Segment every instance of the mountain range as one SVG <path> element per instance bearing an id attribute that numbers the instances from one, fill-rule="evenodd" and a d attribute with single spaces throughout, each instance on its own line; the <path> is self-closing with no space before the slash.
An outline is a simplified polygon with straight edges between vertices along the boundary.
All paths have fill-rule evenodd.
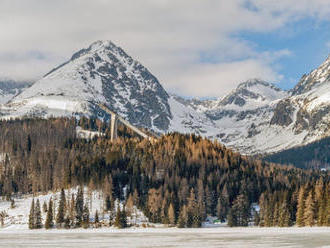
<path id="1" fill-rule="evenodd" d="M 330 57 L 318 68 L 303 76 L 296 86 L 290 91 L 285 91 L 270 83 L 256 79 L 249 80 L 241 84 L 226 96 L 216 100 L 208 100 L 188 99 L 167 93 L 158 80 L 148 69 L 128 55 L 124 50 L 109 41 L 96 41 L 88 47 L 77 52 L 66 62 L 52 70 L 29 87 L 19 87 L 13 86 L 9 92 L 0 82 L 0 118 L 9 118 L 29 116 L 47 117 L 54 116 L 73 116 L 86 115 L 106 119 L 110 117 L 97 104 L 104 103 L 126 120 L 134 125 L 150 129 L 158 133 L 163 133 L 176 131 L 184 133 L 196 133 L 209 138 L 218 140 L 227 146 L 232 147 L 244 154 L 272 153 L 313 142 L 322 138 L 330 136 Z"/>

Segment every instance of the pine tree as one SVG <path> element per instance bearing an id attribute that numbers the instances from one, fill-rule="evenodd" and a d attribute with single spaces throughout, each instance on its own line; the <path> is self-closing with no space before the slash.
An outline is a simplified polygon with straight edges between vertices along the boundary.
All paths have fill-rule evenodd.
<path id="1" fill-rule="evenodd" d="M 115 227 L 120 228 L 121 228 L 121 212 L 119 203 L 118 202 L 117 208 L 115 220 L 115 224 L 114 222 Z"/>
<path id="2" fill-rule="evenodd" d="M 174 209 L 172 203 L 170 203 L 168 210 L 168 214 L 169 224 L 171 225 L 175 225 L 175 216 Z"/>
<path id="3" fill-rule="evenodd" d="M 47 213 L 48 209 L 46 201 L 44 201 L 43 206 L 43 212 L 46 213 Z"/>
<path id="4" fill-rule="evenodd" d="M 202 222 L 202 212 L 199 211 L 202 207 L 198 205 L 195 194 L 193 189 L 191 189 L 189 198 L 186 200 L 188 200 L 187 213 L 187 224 L 186 222 L 187 227 L 200 227 Z"/>
<path id="5" fill-rule="evenodd" d="M 38 229 L 42 228 L 42 218 L 41 214 L 40 203 L 39 199 L 37 199 L 36 206 L 34 211 L 35 217 L 35 228 Z"/>
<path id="6" fill-rule="evenodd" d="M 121 228 L 126 228 L 127 226 L 127 216 L 126 211 L 124 206 L 123 209 L 121 212 L 120 223 L 121 221 Z"/>
<path id="7" fill-rule="evenodd" d="M 119 204 L 118 202 L 117 211 L 115 222 L 115 226 L 118 228 L 126 228 L 127 226 L 127 218 L 125 209 L 124 206 L 122 211 L 120 208 Z"/>
<path id="8" fill-rule="evenodd" d="M 53 217 L 53 205 L 52 198 L 50 198 L 48 208 L 48 210 L 45 223 L 45 228 L 48 229 L 52 228 L 54 226 Z"/>
<path id="9" fill-rule="evenodd" d="M 89 210 L 87 204 L 85 204 L 83 211 L 82 220 L 82 224 L 83 228 L 89 228 L 90 224 L 89 215 Z"/>
<path id="10" fill-rule="evenodd" d="M 305 202 L 304 217 L 304 224 L 307 226 L 312 226 L 314 225 L 315 217 L 315 203 L 314 199 L 313 190 L 310 190 L 308 194 L 307 198 Z"/>
<path id="11" fill-rule="evenodd" d="M 227 215 L 229 202 L 228 203 L 228 198 L 221 194 L 219 198 L 218 199 L 216 208 L 217 210 L 217 216 L 220 221 L 223 222 L 225 221 Z"/>
<path id="12" fill-rule="evenodd" d="M 304 219 L 305 201 L 305 190 L 303 186 L 301 186 L 299 190 L 298 197 L 297 211 L 296 216 L 296 222 L 299 227 L 305 226 L 304 225 Z"/>
<path id="13" fill-rule="evenodd" d="M 130 193 L 126 202 L 126 211 L 128 216 L 131 216 L 133 212 L 134 208 L 134 205 L 132 193 L 131 195 Z"/>
<path id="14" fill-rule="evenodd" d="M 250 205 L 246 196 L 247 195 L 239 194 L 233 203 L 233 205 L 231 209 L 231 213 L 233 220 L 233 224 L 235 224 L 238 226 L 247 226 L 248 224 L 249 219 L 250 215 Z"/>
<path id="15" fill-rule="evenodd" d="M 183 228 L 186 227 L 187 223 L 188 216 L 186 207 L 184 204 L 181 208 L 178 220 L 178 224 L 177 224 L 179 228 Z"/>
<path id="16" fill-rule="evenodd" d="M 30 210 L 29 219 L 29 229 L 34 229 L 35 227 L 35 204 L 34 199 L 33 197 Z"/>
<path id="17" fill-rule="evenodd" d="M 278 225 L 281 227 L 286 227 L 290 226 L 290 214 L 287 202 L 285 200 L 281 205 L 280 209 Z"/>
<path id="18" fill-rule="evenodd" d="M 60 226 L 64 223 L 65 219 L 64 218 L 66 210 L 66 201 L 65 192 L 63 188 L 61 191 L 61 194 L 58 208 L 58 212 L 56 218 L 56 222 L 58 226 Z"/>
<path id="19" fill-rule="evenodd" d="M 236 217 L 233 213 L 233 211 L 234 210 L 230 209 L 227 216 L 227 224 L 230 228 L 231 227 L 237 226 L 237 221 Z"/>
<path id="20" fill-rule="evenodd" d="M 80 188 L 79 187 L 75 203 L 76 221 L 75 226 L 77 227 L 81 227 L 82 223 L 83 214 L 84 208 L 84 203 L 83 190 Z"/>
<path id="21" fill-rule="evenodd" d="M 106 211 L 110 211 L 112 209 L 112 205 L 110 195 L 107 195 L 105 201 L 105 209 Z"/>

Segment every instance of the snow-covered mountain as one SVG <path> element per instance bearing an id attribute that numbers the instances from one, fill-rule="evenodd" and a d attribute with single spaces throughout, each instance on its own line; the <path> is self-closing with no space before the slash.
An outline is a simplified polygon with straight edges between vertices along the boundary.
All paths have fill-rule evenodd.
<path id="1" fill-rule="evenodd" d="M 169 126 L 171 115 L 170 108 L 168 104 L 168 95 L 156 78 L 144 67 L 138 62 L 134 60 L 121 49 L 109 41 L 97 41 L 89 46 L 87 49 L 83 49 L 73 55 L 71 59 L 48 73 L 45 76 L 12 100 L 9 104 L 2 108 L 3 113 L 12 117 L 19 116 L 56 116 L 77 114 L 95 115 L 101 117 L 106 114 L 98 107 L 98 103 L 105 103 L 124 118 L 133 124 L 157 130 L 166 130 Z"/>
<path id="2" fill-rule="evenodd" d="M 98 106 L 99 103 L 105 103 L 125 119 L 134 125 L 149 128 L 156 132 L 163 133 L 173 131 L 177 131 L 185 133 L 196 133 L 211 138 L 217 139 L 226 145 L 234 148 L 245 154 L 252 154 L 278 151 L 298 145 L 309 143 L 317 139 L 330 135 L 330 78 L 330 57 L 319 68 L 304 76 L 294 89 L 289 92 L 284 91 L 272 84 L 256 79 L 250 80 L 241 84 L 224 98 L 213 100 L 185 99 L 178 96 L 168 94 L 155 77 L 143 66 L 110 41 L 98 41 L 74 54 L 71 59 L 53 70 L 0 108 L 3 118 L 27 116 L 39 116 L 43 117 L 69 115 L 89 115 L 104 118 L 109 118 Z"/>
<path id="3" fill-rule="evenodd" d="M 273 85 L 263 81 L 255 79 L 242 83 L 234 90 L 222 99 L 210 101 L 183 100 L 179 101 L 185 106 L 196 111 L 196 115 L 191 113 L 187 116 L 202 116 L 208 120 L 203 122 L 204 124 L 199 126 L 199 133 L 210 138 L 215 138 L 219 140 L 223 143 L 245 154 L 267 153 L 279 151 L 290 148 L 295 146 L 307 144 L 324 137 L 330 136 L 330 56 L 321 66 L 307 75 L 305 75 L 293 90 L 289 92 L 284 91 Z M 196 133 L 196 128 L 190 130 Z M 172 111 L 174 116 L 177 111 Z M 189 129 L 186 125 L 185 130 Z"/>

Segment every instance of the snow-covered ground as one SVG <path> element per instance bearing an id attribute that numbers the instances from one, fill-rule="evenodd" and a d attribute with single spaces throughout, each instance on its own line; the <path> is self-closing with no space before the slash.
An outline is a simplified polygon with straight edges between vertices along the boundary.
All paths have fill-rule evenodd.
<path id="1" fill-rule="evenodd" d="M 320 247 L 325 248 L 330 247 L 330 228 L 321 227 L 307 228 L 214 228 L 192 229 L 164 228 L 115 229 L 113 228 L 93 229 L 49 230 L 39 230 L 35 231 L 30 230 L 6 229 L 0 231 L 0 247 L 103 247 L 190 247 L 269 247 Z"/>
<path id="2" fill-rule="evenodd" d="M 30 210 L 32 199 L 36 200 L 39 199 L 40 203 L 42 209 L 44 202 L 48 203 L 51 197 L 55 204 L 56 210 L 55 212 L 57 213 L 57 209 L 60 196 L 60 192 L 55 193 L 51 192 L 50 193 L 41 195 L 34 196 L 30 195 L 16 196 L 12 198 L 14 200 L 15 204 L 14 208 L 11 207 L 11 202 L 4 199 L 0 199 L 0 212 L 4 211 L 8 214 L 4 222 L 4 228 L 0 229 L 0 230 L 28 230 L 28 218 Z M 96 209 L 98 212 L 100 221 L 104 220 L 107 224 L 109 221 L 109 214 L 104 211 L 104 194 L 100 191 L 89 191 L 87 187 L 84 190 L 84 203 L 88 204 L 89 209 L 90 213 L 90 218 L 92 222 L 95 215 Z M 141 211 L 134 207 L 132 211 L 132 217 L 128 217 L 128 222 L 131 224 L 139 224 L 148 223 L 148 220 Z M 72 188 L 74 189 L 66 190 L 66 201 L 70 200 L 73 193 L 76 197 L 77 192 L 77 188 Z M 42 210 L 42 214 L 43 224 L 46 218 L 46 213 Z"/>

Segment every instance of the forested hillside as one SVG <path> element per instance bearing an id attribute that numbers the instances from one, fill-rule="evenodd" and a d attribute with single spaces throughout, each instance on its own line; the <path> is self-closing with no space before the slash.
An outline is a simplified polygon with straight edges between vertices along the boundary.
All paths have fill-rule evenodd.
<path id="1" fill-rule="evenodd" d="M 245 226 L 254 217 L 256 224 L 271 226 L 279 223 L 276 219 L 285 214 L 285 225 L 291 225 L 296 222 L 297 208 L 299 204 L 298 195 L 303 186 L 307 200 L 310 194 L 317 203 L 313 209 L 313 220 L 317 220 L 317 209 L 322 205 L 329 206 L 329 179 L 328 174 L 298 169 L 297 168 L 266 163 L 258 160 L 253 160 L 236 153 L 220 144 L 198 136 L 173 133 L 166 135 L 155 141 L 142 140 L 120 126 L 120 138 L 114 142 L 110 142 L 108 125 L 98 120 L 57 118 L 48 120 L 36 119 L 2 121 L 0 125 L 0 150 L 1 154 L 0 171 L 0 194 L 9 198 L 15 193 L 34 193 L 59 190 L 76 186 L 86 186 L 103 191 L 108 205 L 113 206 L 116 199 L 124 203 L 131 201 L 153 222 L 169 223 L 181 227 L 200 227 L 203 220 L 209 215 L 216 216 L 223 222 L 226 218 L 231 226 Z M 85 129 L 92 129 L 105 134 L 100 136 L 92 139 L 83 139 L 78 137 L 76 131 L 77 125 Z M 251 204 L 261 202 L 261 212 L 251 216 Z M 322 185 L 322 194 L 311 188 L 317 182 Z M 273 213 L 274 207 L 280 214 L 271 216 L 264 213 Z M 330 222 L 322 219 L 324 225 Z M 327 219 L 329 212 L 324 212 Z M 313 194 L 319 194 L 315 199 Z M 272 222 L 265 220 L 271 218 Z"/>
<path id="2" fill-rule="evenodd" d="M 297 167 L 302 168 L 306 168 L 323 169 L 330 168 L 330 138 L 328 137 L 320 140 L 307 145 L 293 148 L 276 153 L 265 156 L 265 159 L 270 162 L 288 164 L 292 164 Z"/>

